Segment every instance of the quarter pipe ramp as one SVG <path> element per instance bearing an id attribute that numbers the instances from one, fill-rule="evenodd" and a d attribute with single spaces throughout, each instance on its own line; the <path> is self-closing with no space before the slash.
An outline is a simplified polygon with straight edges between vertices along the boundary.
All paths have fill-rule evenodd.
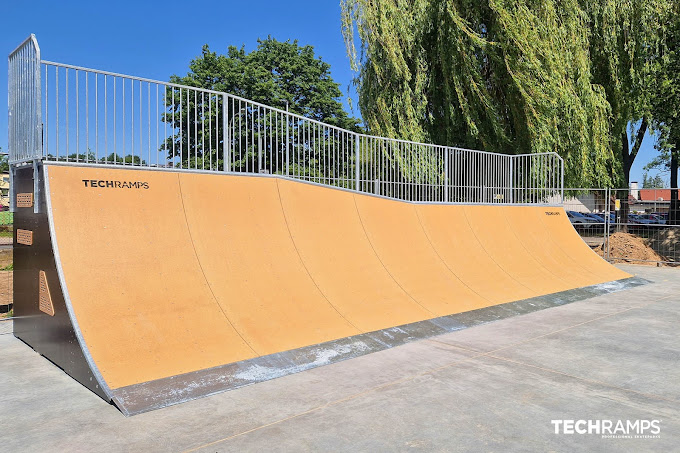
<path id="1" fill-rule="evenodd" d="M 248 176 L 53 164 L 43 164 L 44 193 L 41 212 L 18 206 L 14 228 L 32 233 L 32 243 L 17 244 L 15 252 L 15 335 L 128 415 L 384 348 L 422 337 L 529 310 L 521 301 L 532 300 L 535 306 L 565 303 L 581 288 L 621 288 L 630 276 L 597 257 L 574 231 L 562 208 L 535 206 L 446 205 L 408 203 L 266 175 Z M 33 190 L 33 172 L 17 170 L 17 194 Z"/>

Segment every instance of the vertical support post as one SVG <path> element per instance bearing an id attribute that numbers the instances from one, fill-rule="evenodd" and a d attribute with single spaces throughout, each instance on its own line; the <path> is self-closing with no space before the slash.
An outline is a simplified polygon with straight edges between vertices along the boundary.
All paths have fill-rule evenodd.
<path id="1" fill-rule="evenodd" d="M 605 192 L 606 201 L 605 206 L 605 228 L 603 242 L 603 254 L 605 260 L 609 261 L 609 240 L 611 221 L 610 209 L 611 197 L 610 188 L 607 188 Z"/>
<path id="2" fill-rule="evenodd" d="M 223 129 L 223 171 L 231 171 L 231 153 L 229 149 L 229 145 L 231 141 L 230 136 L 228 114 L 228 105 L 227 96 L 223 94 L 222 98 L 223 104 L 223 113 L 222 117 Z"/>
<path id="3" fill-rule="evenodd" d="M 509 156 L 509 167 L 508 171 L 509 183 L 509 197 L 510 203 L 514 203 L 514 174 L 513 176 L 514 168 L 514 160 L 515 156 Z"/>
<path id="4" fill-rule="evenodd" d="M 445 164 L 444 179 L 444 202 L 448 202 L 449 200 L 449 194 L 448 190 L 449 184 L 449 157 L 450 149 L 448 148 L 444 148 L 445 161 L 444 166 Z"/>
<path id="5" fill-rule="evenodd" d="M 41 197 L 40 170 L 40 159 L 33 159 L 33 174 L 34 196 L 34 213 L 36 214 L 40 213 L 41 200 L 40 195 Z"/>
<path id="6" fill-rule="evenodd" d="M 560 191 L 561 195 L 562 203 L 564 202 L 564 162 L 562 158 L 560 156 L 560 168 L 561 172 L 560 187 Z"/>
<path id="7" fill-rule="evenodd" d="M 15 185 L 14 181 L 16 168 L 14 164 L 9 164 L 9 173 L 10 183 L 9 188 L 10 208 L 10 212 L 15 212 L 16 206 Z"/>
<path id="8" fill-rule="evenodd" d="M 360 192 L 360 139 L 359 134 L 355 134 L 355 190 Z"/>
<path id="9" fill-rule="evenodd" d="M 289 122 L 289 116 L 287 113 L 286 118 L 286 176 L 290 175 L 289 169 L 290 159 L 290 151 L 289 147 L 290 143 Z M 287 100 L 286 102 L 286 111 L 288 114 L 289 108 L 289 104 Z"/>
<path id="10" fill-rule="evenodd" d="M 257 173 L 262 173 L 263 168 L 262 149 L 262 134 L 264 133 L 264 129 L 262 125 L 262 115 L 260 114 L 261 110 L 261 107 L 258 107 L 258 119 L 260 123 L 258 126 L 258 168 Z"/>

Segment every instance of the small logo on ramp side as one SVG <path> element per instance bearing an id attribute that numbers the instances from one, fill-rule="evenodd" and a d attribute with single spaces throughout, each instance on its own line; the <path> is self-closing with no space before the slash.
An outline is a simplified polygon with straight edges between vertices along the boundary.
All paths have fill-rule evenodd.
<path id="1" fill-rule="evenodd" d="M 559 211 L 545 211 L 545 215 L 550 216 L 557 216 L 561 215 Z"/>
<path id="2" fill-rule="evenodd" d="M 103 188 L 126 189 L 149 189 L 149 183 L 142 181 L 131 181 L 109 180 L 91 180 L 83 179 L 84 186 L 88 188 Z"/>

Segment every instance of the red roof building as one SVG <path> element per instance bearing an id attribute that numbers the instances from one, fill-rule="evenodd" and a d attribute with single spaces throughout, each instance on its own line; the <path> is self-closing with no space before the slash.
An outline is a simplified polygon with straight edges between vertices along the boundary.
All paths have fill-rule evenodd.
<path id="1" fill-rule="evenodd" d="M 670 189 L 639 189 L 639 201 L 662 201 L 669 202 L 671 198 L 671 193 Z"/>

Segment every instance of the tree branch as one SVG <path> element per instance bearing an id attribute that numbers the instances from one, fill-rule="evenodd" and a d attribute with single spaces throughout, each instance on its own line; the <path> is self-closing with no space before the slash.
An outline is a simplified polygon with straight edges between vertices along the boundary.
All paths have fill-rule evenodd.
<path id="1" fill-rule="evenodd" d="M 631 163 L 635 158 L 640 148 L 645 134 L 648 127 L 648 121 L 646 117 L 643 117 L 642 122 L 639 129 L 638 129 L 632 149 L 630 153 Z"/>

